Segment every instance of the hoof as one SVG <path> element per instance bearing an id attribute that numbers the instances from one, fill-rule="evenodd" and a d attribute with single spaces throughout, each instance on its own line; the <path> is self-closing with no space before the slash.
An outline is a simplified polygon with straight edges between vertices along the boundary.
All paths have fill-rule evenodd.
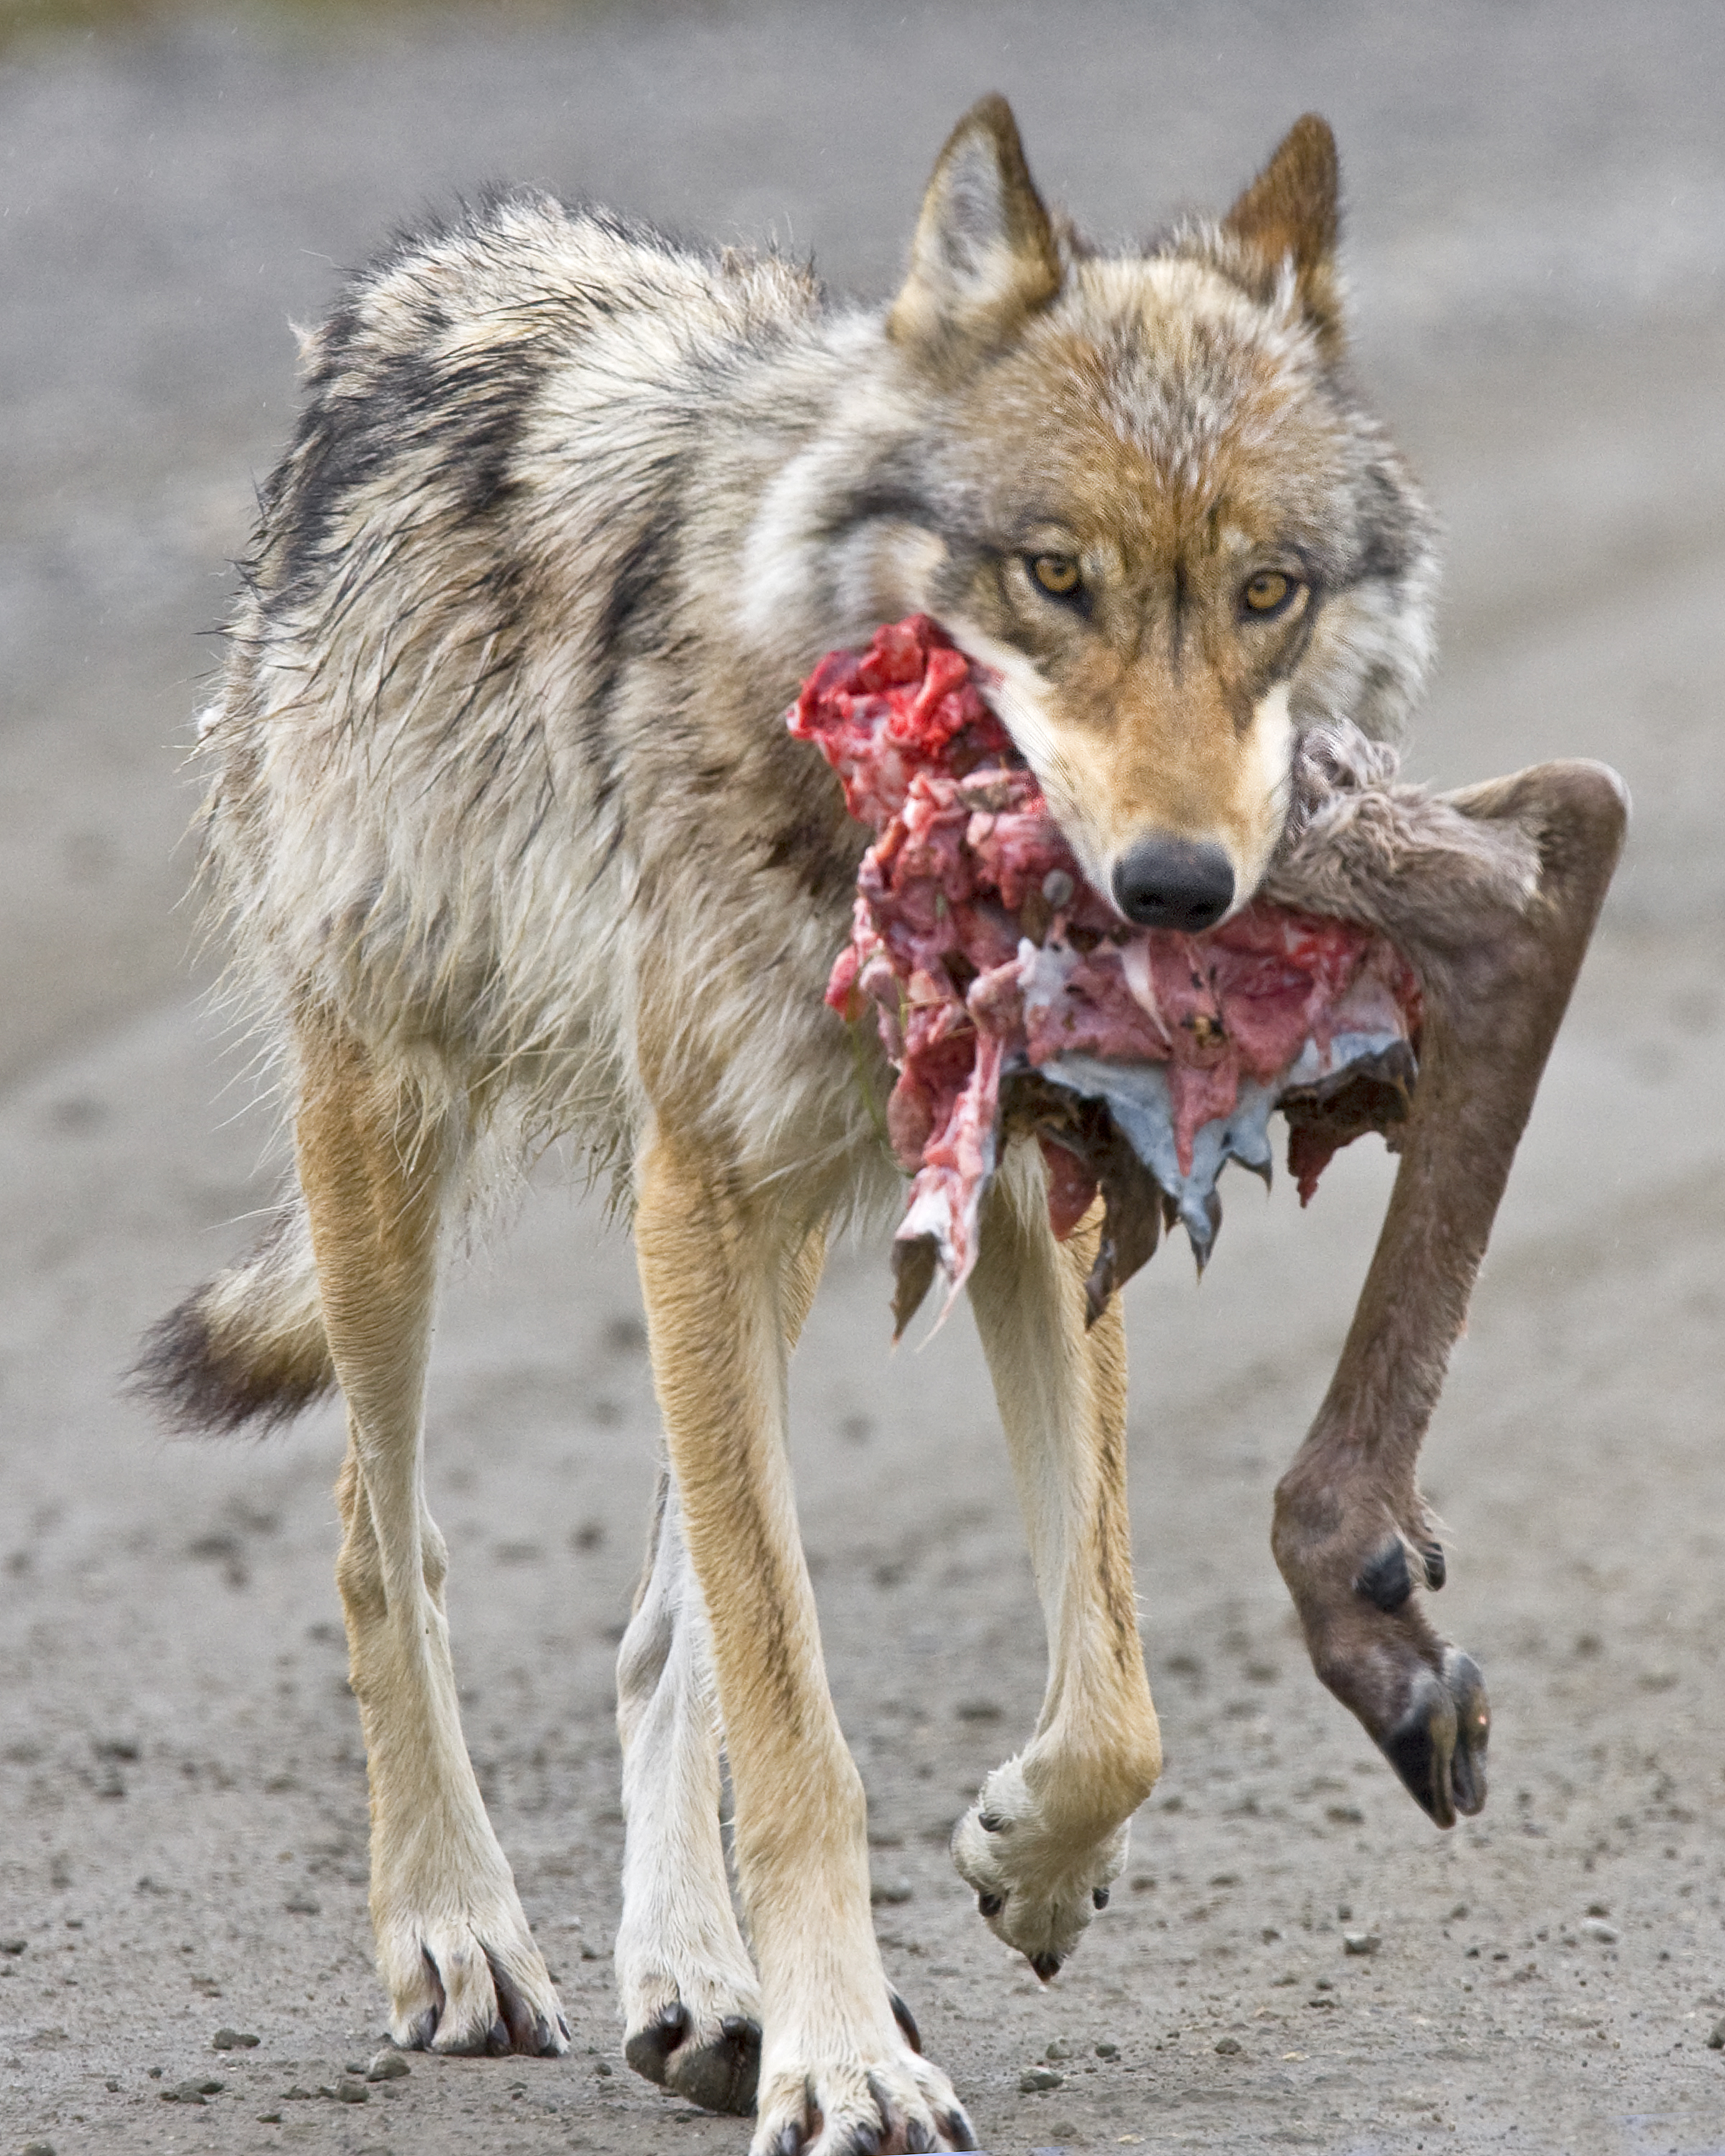
<path id="1" fill-rule="evenodd" d="M 1402 1721 L 1377 1740 L 1405 1786 L 1439 1827 L 1451 1827 L 1458 1815 L 1471 1816 L 1481 1810 L 1486 1794 L 1485 1762 L 1490 1732 L 1490 1710 L 1481 1674 L 1471 1657 L 1450 1647 L 1444 1655 L 1441 1674 L 1429 1672 Z"/>
<path id="2" fill-rule="evenodd" d="M 1317 1675 L 1328 1689 L 1356 1715 L 1422 1810 L 1441 1829 L 1483 1808 L 1491 1712 L 1477 1664 L 1435 1631 L 1425 1609 L 1423 1593 L 1439 1589 L 1446 1580 L 1446 1556 L 1426 1519 L 1417 1516 L 1384 1535 L 1381 1511 L 1363 1548 L 1326 1491 L 1315 1498 L 1291 1474 L 1279 1488 L 1272 1548 L 1293 1597 Z"/>

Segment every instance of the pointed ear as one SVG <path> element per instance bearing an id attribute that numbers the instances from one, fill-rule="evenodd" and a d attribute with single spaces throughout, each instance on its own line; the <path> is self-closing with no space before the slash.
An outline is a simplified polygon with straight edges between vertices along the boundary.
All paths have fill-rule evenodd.
<path id="1" fill-rule="evenodd" d="M 963 346 L 998 343 L 1019 321 L 1050 300 L 1060 285 L 1061 264 L 1049 216 L 1031 179 L 1013 115 L 1004 97 L 985 96 L 962 120 L 941 152 L 926 194 L 911 244 L 910 271 L 888 316 L 887 335 L 900 346 Z"/>
<path id="2" fill-rule="evenodd" d="M 1335 257 L 1339 232 L 1339 171 L 1334 137 L 1326 121 L 1309 113 L 1296 122 L 1265 167 L 1237 200 L 1223 221 L 1223 230 L 1238 240 L 1272 278 L 1291 258 L 1301 302 L 1327 357 L 1339 357 L 1345 342 L 1341 291 Z"/>

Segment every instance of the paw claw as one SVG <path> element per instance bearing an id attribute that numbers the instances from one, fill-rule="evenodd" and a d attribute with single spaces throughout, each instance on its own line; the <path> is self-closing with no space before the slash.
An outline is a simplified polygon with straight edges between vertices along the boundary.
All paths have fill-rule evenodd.
<path id="1" fill-rule="evenodd" d="M 1028 1958 L 1031 1967 L 1040 1980 L 1045 1984 L 1050 1981 L 1059 1972 L 1063 1964 L 1063 1957 L 1051 1951 L 1045 1951 Z"/>
<path id="2" fill-rule="evenodd" d="M 668 2058 L 687 2034 L 690 2015 L 680 2000 L 668 2006 L 655 2022 L 628 2035 L 624 2046 L 626 2063 L 637 2073 L 661 2087 L 665 2083 Z"/>
<path id="3" fill-rule="evenodd" d="M 920 2056 L 922 2051 L 919 2031 L 913 2014 L 906 2003 L 895 1989 L 889 1993 L 891 2008 L 896 2022 L 911 2049 Z"/>
<path id="4" fill-rule="evenodd" d="M 624 2047 L 626 2061 L 639 2074 L 706 2110 L 743 2117 L 754 2112 L 759 2067 L 760 2032 L 757 2024 L 742 2016 L 727 2016 L 721 2021 L 717 2037 L 702 2045 L 691 2044 L 692 2018 L 682 2001 L 673 2001 L 654 2024 L 628 2036 Z"/>
<path id="5" fill-rule="evenodd" d="M 406 1951 L 386 1947 L 379 1957 L 395 2003 L 391 2020 L 399 2047 L 465 2056 L 554 2056 L 568 2049 L 568 2030 L 547 1973 L 523 1922 L 516 1937 L 510 1938 L 511 1927 L 500 1922 L 495 1930 L 471 1918 L 444 1928 L 429 1925 Z M 508 1947 L 495 1948 L 485 1943 L 485 1932 L 510 1939 Z M 380 1942 L 388 1936 L 380 1925 Z"/>
<path id="6" fill-rule="evenodd" d="M 898 2032 L 879 2025 L 829 2051 L 823 2044 L 819 2062 L 806 2067 L 784 2063 L 769 2070 L 762 2085 L 759 2127 L 754 2156 L 807 2156 L 817 2147 L 823 2156 L 932 2156 L 932 2151 L 973 2150 L 978 2145 L 946 2076 L 904 2045 Z"/>
<path id="7" fill-rule="evenodd" d="M 677 2092 L 704 2109 L 730 2115 L 747 2116 L 754 2112 L 759 2071 L 761 2031 L 757 2023 L 739 2016 L 730 2016 L 721 2022 L 719 2040 L 673 2060 L 669 2083 Z"/>

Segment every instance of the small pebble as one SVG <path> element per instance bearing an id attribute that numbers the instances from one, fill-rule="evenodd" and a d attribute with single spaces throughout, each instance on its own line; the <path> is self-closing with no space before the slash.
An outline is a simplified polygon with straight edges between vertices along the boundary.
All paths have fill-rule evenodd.
<path id="1" fill-rule="evenodd" d="M 913 1897 L 913 1887 L 909 1879 L 901 1877 L 895 1880 L 877 1880 L 871 1884 L 870 1900 L 873 1906 L 897 1906 L 909 1902 Z"/>
<path id="2" fill-rule="evenodd" d="M 1050 2042 L 1047 2047 L 1045 2055 L 1045 2058 L 1051 2061 L 1065 2061 L 1072 2057 L 1072 2047 L 1065 2040 L 1057 2038 Z"/>
<path id="3" fill-rule="evenodd" d="M 1707 2047 L 1717 2051 L 1725 2050 L 1725 2020 L 1716 2024 L 1706 2041 Z"/>
<path id="4" fill-rule="evenodd" d="M 321 1914 L 321 1902 L 315 1898 L 306 1894 L 297 1894 L 285 1902 L 284 1907 L 287 1913 L 313 1915 Z"/>
<path id="5" fill-rule="evenodd" d="M 261 2041 L 258 2035 L 224 2027 L 217 2031 L 212 2040 L 212 2048 L 218 2051 L 256 2048 Z"/>
<path id="6" fill-rule="evenodd" d="M 1019 2076 L 1019 2087 L 1021 2092 L 1033 2092 L 1053 2089 L 1062 2085 L 1064 2077 L 1060 2072 L 1045 2066 L 1025 2069 Z"/>
<path id="7" fill-rule="evenodd" d="M 1111 2041 L 1103 2040 L 1096 2042 L 1094 2048 L 1096 2056 L 1104 2059 L 1112 2059 L 1120 2056 L 1120 2046 Z"/>
<path id="8" fill-rule="evenodd" d="M 259 2123 L 282 2123 L 283 2114 L 278 2111 L 257 2115 Z"/>
<path id="9" fill-rule="evenodd" d="M 603 2058 L 596 2061 L 593 2071 L 596 2076 L 606 2078 L 612 2076 L 613 2069 L 609 2061 Z"/>
<path id="10" fill-rule="evenodd" d="M 1343 1938 L 1344 1953 L 1350 1956 L 1368 1956 L 1375 1954 L 1379 1951 L 1382 1943 L 1380 1936 L 1373 1933 L 1343 1932 Z"/>
<path id="11" fill-rule="evenodd" d="M 1214 2048 L 1217 2054 L 1228 2056 L 1237 2056 L 1242 2051 L 1243 2047 L 1239 2039 L 1230 2035 L 1225 2035 L 1216 2041 Z"/>
<path id="12" fill-rule="evenodd" d="M 187 2080 L 161 2092 L 160 2101 L 203 2106 L 209 2097 L 221 2092 L 226 2084 L 218 2080 L 205 2078 Z"/>
<path id="13" fill-rule="evenodd" d="M 350 2104 L 362 2104 L 368 2102 L 370 2092 L 363 2082 L 345 2076 L 335 2087 L 333 2093 L 336 2102 Z"/>
<path id="14" fill-rule="evenodd" d="M 20 1956 L 27 1951 L 28 1941 L 21 1937 L 9 1937 L 0 1939 L 0 1955 L 11 1956 Z"/>
<path id="15" fill-rule="evenodd" d="M 56 2152 L 52 2143 L 38 2139 L 25 2144 L 22 2152 L 22 2156 L 56 2156 Z"/>
<path id="16" fill-rule="evenodd" d="M 372 2058 L 366 2071 L 367 2079 L 374 2082 L 393 2081 L 408 2076 L 410 2071 L 409 2064 L 398 2051 L 390 2048 L 381 2049 Z"/>
<path id="17" fill-rule="evenodd" d="M 1601 1944 L 1615 1943 L 1620 1936 L 1617 1928 L 1602 1918 L 1590 1917 L 1582 1922 L 1579 1928 L 1583 1936 Z"/>

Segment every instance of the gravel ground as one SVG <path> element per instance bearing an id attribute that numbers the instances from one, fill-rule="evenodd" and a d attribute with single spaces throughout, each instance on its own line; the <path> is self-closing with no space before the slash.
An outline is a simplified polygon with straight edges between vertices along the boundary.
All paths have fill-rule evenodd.
<path id="1" fill-rule="evenodd" d="M 839 1704 L 868 1783 L 886 1958 L 992 2148 L 1684 2151 L 1725 2148 L 1725 1871 L 1719 1347 L 1725 1307 L 1725 1147 L 1715 1111 L 1725 1020 L 1722 584 L 1725 580 L 1723 12 L 1714 6 L 1362 6 L 814 5 L 190 15 L 127 35 L 22 38 L 0 58 L 0 2151 L 742 2151 L 746 2129 L 674 2106 L 623 2066 L 608 1979 L 620 1841 L 610 1663 L 639 1558 L 656 1434 L 627 1243 L 555 1176 L 450 1294 L 433 1379 L 431 1496 L 452 1544 L 454 1626 L 472 1749 L 578 2035 L 562 2062 L 431 2061 L 365 2082 L 382 2022 L 366 1930 L 364 1774 L 333 1589 L 335 1415 L 259 1447 L 162 1445 L 114 1389 L 136 1330 L 244 1240 L 272 1142 L 244 1063 L 194 999 L 177 764 L 249 498 L 288 422 L 291 316 L 308 316 L 393 220 L 497 175 L 536 179 L 728 239 L 775 233 L 843 280 L 886 290 L 937 141 L 975 93 L 1006 89 L 1047 186 L 1105 231 L 1226 195 L 1306 105 L 1332 115 L 1348 165 L 1363 361 L 1450 524 L 1445 655 L 1414 767 L 1461 780 L 1558 752 L 1609 756 L 1636 793 L 1633 846 L 1527 1137 L 1427 1458 L 1453 1554 L 1442 1614 L 1487 1669 L 1497 1714 L 1487 1811 L 1440 1836 L 1309 1671 L 1266 1547 L 1270 1491 L 1332 1368 L 1388 1186 L 1381 1152 L 1344 1156 L 1310 1214 L 1242 1180 L 1204 1290 L 1166 1253 L 1129 1291 L 1138 1578 L 1168 1764 L 1113 1904 L 1049 1989 L 984 1933 L 943 1849 L 951 1820 L 1034 1717 L 1041 1634 L 979 1359 L 964 1325 L 890 1358 L 880 1249 L 839 1256 L 797 1363 L 799 1486 Z"/>

